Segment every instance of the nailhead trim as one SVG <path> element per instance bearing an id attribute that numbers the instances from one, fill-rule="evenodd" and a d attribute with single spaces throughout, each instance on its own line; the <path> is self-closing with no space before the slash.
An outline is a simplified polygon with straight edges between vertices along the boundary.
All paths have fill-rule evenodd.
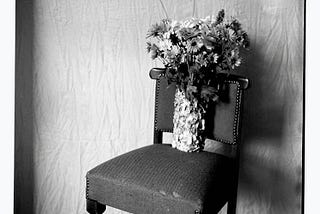
<path id="1" fill-rule="evenodd" d="M 86 178 L 86 197 L 88 200 L 89 196 L 89 192 L 88 194 L 89 190 L 89 181 L 87 177 Z"/>
<path id="2" fill-rule="evenodd" d="M 235 84 L 237 85 L 236 104 L 234 115 L 233 130 L 233 138 L 232 142 L 218 137 L 213 137 L 213 140 L 219 141 L 219 142 L 227 144 L 231 144 L 233 145 L 238 143 L 239 131 L 240 119 L 239 121 L 241 103 L 242 99 L 242 93 L 240 85 L 241 84 L 237 81 L 227 81 L 229 80 L 225 81 L 230 84 Z M 161 79 L 157 79 L 156 81 L 155 108 L 154 130 L 156 131 L 165 132 L 173 132 L 173 130 L 171 129 L 158 129 L 157 127 L 158 123 L 157 119 L 159 100 L 160 80 Z"/>
<path id="3" fill-rule="evenodd" d="M 173 129 L 157 129 L 157 131 L 166 132 L 173 132 Z"/>
<path id="4" fill-rule="evenodd" d="M 158 109 L 158 99 L 160 87 L 160 82 L 157 78 L 156 82 L 156 86 L 155 97 L 155 106 L 154 121 L 154 129 L 155 131 L 158 130 L 157 127 L 157 123 L 158 123 L 157 119 Z"/>
<path id="5" fill-rule="evenodd" d="M 213 137 L 213 140 L 223 143 L 228 144 L 234 144 L 234 143 L 228 140 L 223 139 L 218 137 L 214 137 L 213 135 L 212 139 Z"/>
<path id="6" fill-rule="evenodd" d="M 238 143 L 239 129 L 239 125 L 240 125 L 239 121 L 241 102 L 242 93 L 241 89 L 240 84 L 238 81 L 225 81 L 230 84 L 235 84 L 237 85 L 236 100 L 236 104 L 234 113 L 233 130 L 233 137 L 232 141 L 226 140 L 218 137 L 214 137 L 214 140 L 216 140 L 222 143 L 234 145 Z"/>
<path id="7" fill-rule="evenodd" d="M 240 118 L 240 110 L 242 98 L 242 94 L 240 89 L 240 85 L 239 82 L 237 82 L 233 81 L 233 83 L 237 84 L 236 104 L 235 113 L 233 128 L 233 144 L 237 144 L 238 140 L 239 132 Z"/>

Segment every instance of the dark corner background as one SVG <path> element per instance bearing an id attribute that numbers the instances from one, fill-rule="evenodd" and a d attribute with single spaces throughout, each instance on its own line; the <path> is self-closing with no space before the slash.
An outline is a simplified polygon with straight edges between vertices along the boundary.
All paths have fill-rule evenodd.
<path id="1" fill-rule="evenodd" d="M 36 212 L 34 208 L 34 183 L 35 179 L 34 174 L 34 115 L 34 98 L 33 94 L 34 80 L 34 39 L 35 35 L 34 18 L 34 0 L 16 0 L 16 40 L 15 87 L 15 165 L 14 172 L 15 176 L 14 183 L 14 213 L 19 214 L 21 213 L 32 214 Z"/>

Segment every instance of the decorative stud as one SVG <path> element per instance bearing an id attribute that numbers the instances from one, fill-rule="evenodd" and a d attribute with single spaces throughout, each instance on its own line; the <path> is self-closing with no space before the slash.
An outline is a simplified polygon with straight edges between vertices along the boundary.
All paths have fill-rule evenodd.
<path id="1" fill-rule="evenodd" d="M 88 198 L 88 197 L 89 193 L 88 195 L 89 189 L 89 181 L 87 177 L 86 180 L 86 198 Z"/>
<path id="2" fill-rule="evenodd" d="M 240 124 L 239 118 L 241 103 L 242 91 L 241 86 L 239 82 L 234 80 L 228 80 L 230 81 L 225 81 L 230 84 L 236 84 L 237 86 L 236 99 L 236 104 L 234 112 L 233 131 L 232 129 L 233 135 L 233 139 L 234 140 L 230 141 L 216 137 L 213 137 L 213 139 L 223 143 L 228 144 L 234 145 L 238 143 L 239 127 L 239 122 Z M 159 98 L 160 84 L 161 78 L 160 78 L 156 80 L 156 86 L 155 113 L 155 118 L 154 125 L 155 123 L 154 129 L 155 131 L 166 132 L 171 132 L 174 130 L 170 129 L 159 129 L 158 126 L 158 119 L 157 121 L 158 112 Z"/>

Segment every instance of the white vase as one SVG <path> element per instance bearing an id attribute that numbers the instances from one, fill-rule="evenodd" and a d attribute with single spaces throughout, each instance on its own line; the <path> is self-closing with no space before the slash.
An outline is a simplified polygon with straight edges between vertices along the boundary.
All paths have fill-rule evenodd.
<path id="1" fill-rule="evenodd" d="M 199 105 L 196 99 L 193 99 L 191 103 L 185 96 L 185 92 L 177 88 L 176 90 L 174 104 L 173 130 L 173 138 L 172 147 L 185 152 L 194 152 L 203 150 L 205 137 L 203 135 L 205 127 L 204 119 L 203 118 L 205 112 Z"/>

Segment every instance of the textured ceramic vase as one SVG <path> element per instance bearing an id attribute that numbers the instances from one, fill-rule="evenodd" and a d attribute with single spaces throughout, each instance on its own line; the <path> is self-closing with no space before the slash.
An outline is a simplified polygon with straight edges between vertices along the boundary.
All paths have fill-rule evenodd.
<path id="1" fill-rule="evenodd" d="M 173 132 L 173 138 L 172 147 L 185 152 L 192 152 L 201 151 L 204 146 L 204 141 L 205 139 L 203 135 L 205 127 L 204 118 L 203 120 L 204 114 L 204 110 L 199 107 L 197 100 L 193 100 L 191 103 L 186 97 L 184 92 L 177 88 L 176 90 L 174 103 Z"/>

